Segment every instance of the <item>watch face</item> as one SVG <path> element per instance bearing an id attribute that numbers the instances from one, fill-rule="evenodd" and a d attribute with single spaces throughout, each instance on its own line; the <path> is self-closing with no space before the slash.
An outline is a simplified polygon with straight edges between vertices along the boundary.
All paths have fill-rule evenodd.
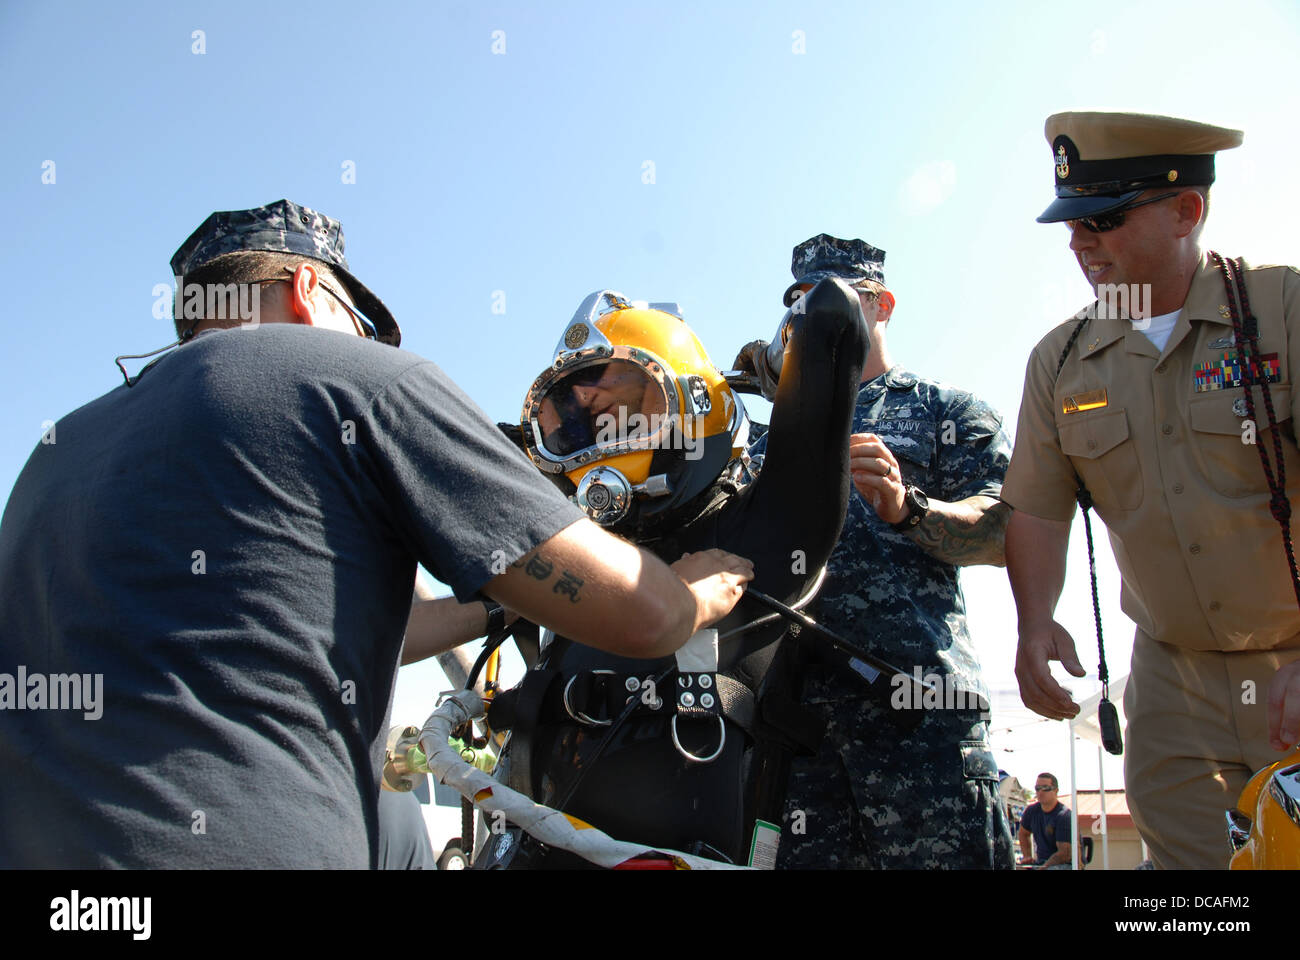
<path id="1" fill-rule="evenodd" d="M 909 513 L 895 525 L 895 529 L 907 530 L 920 524 L 928 512 L 929 508 L 929 499 L 918 487 L 909 485 L 905 490 L 904 505 Z"/>

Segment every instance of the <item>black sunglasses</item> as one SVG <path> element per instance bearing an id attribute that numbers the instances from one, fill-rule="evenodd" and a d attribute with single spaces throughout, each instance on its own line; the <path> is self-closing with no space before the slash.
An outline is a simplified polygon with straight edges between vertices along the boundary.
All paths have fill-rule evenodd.
<path id="1" fill-rule="evenodd" d="M 1056 790 L 1058 788 L 1051 786 L 1036 786 L 1035 789 L 1036 792 L 1047 792 Z"/>
<path id="2" fill-rule="evenodd" d="M 1087 230 L 1094 233 L 1104 233 L 1121 227 L 1125 221 L 1125 215 L 1128 211 L 1144 205 L 1161 201 L 1178 195 L 1179 191 L 1173 191 L 1151 198 L 1131 203 L 1118 210 L 1109 212 L 1092 217 L 1080 217 L 1067 222 L 1072 223 L 1078 223 Z"/>

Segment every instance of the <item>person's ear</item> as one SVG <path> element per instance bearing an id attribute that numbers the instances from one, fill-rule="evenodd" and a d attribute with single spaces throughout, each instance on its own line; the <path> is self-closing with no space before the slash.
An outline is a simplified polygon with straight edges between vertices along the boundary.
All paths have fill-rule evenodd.
<path id="1" fill-rule="evenodd" d="M 1175 206 L 1177 218 L 1175 229 L 1175 235 L 1180 239 L 1189 235 L 1201 221 L 1205 212 L 1205 199 L 1197 190 L 1187 190 L 1177 196 Z"/>
<path id="2" fill-rule="evenodd" d="M 319 284 L 319 277 L 314 267 L 303 261 L 295 269 L 291 283 L 292 289 L 292 297 L 291 310 L 297 322 L 311 326 L 315 325 L 315 317 L 318 308 L 315 301 L 316 294 Z"/>
<path id="3" fill-rule="evenodd" d="M 878 296 L 879 313 L 878 318 L 880 322 L 888 322 L 891 317 L 896 304 L 896 300 L 893 294 L 887 290 L 881 292 Z"/>

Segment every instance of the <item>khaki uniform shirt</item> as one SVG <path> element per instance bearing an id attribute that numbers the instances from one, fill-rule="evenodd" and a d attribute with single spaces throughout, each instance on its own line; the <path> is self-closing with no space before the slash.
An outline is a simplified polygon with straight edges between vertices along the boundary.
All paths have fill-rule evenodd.
<path id="1" fill-rule="evenodd" d="M 1122 578 L 1122 609 L 1143 631 L 1158 641 L 1195 650 L 1262 650 L 1300 645 L 1300 615 L 1277 523 L 1269 512 L 1266 480 L 1245 417 L 1243 387 L 1233 387 L 1235 346 L 1222 275 L 1206 256 L 1199 268 L 1163 353 L 1131 321 L 1101 312 L 1087 321 L 1057 379 L 1057 364 L 1076 320 L 1059 325 L 1038 344 L 1029 359 L 1015 446 L 1001 497 L 1013 507 L 1040 518 L 1068 521 L 1075 511 L 1076 470 L 1092 495 L 1097 513 L 1106 524 Z M 1293 267 L 1246 267 L 1246 285 L 1251 308 L 1259 322 L 1259 349 L 1277 378 L 1269 386 L 1283 441 L 1288 495 L 1294 505 L 1300 490 L 1300 460 L 1295 433 L 1300 395 L 1292 381 L 1300 365 L 1300 274 Z M 1253 388 L 1256 413 L 1262 428 L 1268 419 L 1259 386 Z M 1254 439 L 1272 456 L 1272 429 L 1259 429 Z M 1300 513 L 1292 524 L 1300 532 Z"/>

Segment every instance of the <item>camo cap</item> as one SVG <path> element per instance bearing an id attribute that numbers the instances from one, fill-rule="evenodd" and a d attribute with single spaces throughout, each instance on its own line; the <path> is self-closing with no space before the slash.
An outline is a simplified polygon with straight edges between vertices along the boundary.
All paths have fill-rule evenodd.
<path id="1" fill-rule="evenodd" d="M 786 290 L 784 298 L 787 306 L 791 303 L 792 294 L 800 285 L 818 282 L 827 277 L 839 277 L 853 284 L 867 279 L 884 284 L 883 264 L 886 252 L 859 239 L 844 240 L 825 234 L 820 234 L 795 246 L 792 255 L 791 273 L 797 281 Z"/>
<path id="2" fill-rule="evenodd" d="M 180 277 L 189 274 L 222 255 L 238 251 L 262 251 L 304 255 L 329 265 L 346 287 L 360 311 L 374 324 L 379 340 L 394 346 L 400 345 L 401 333 L 396 321 L 383 302 L 350 273 L 344 254 L 344 236 L 339 222 L 304 206 L 283 199 L 258 208 L 212 213 L 178 249 L 171 259 L 173 274 Z"/>

